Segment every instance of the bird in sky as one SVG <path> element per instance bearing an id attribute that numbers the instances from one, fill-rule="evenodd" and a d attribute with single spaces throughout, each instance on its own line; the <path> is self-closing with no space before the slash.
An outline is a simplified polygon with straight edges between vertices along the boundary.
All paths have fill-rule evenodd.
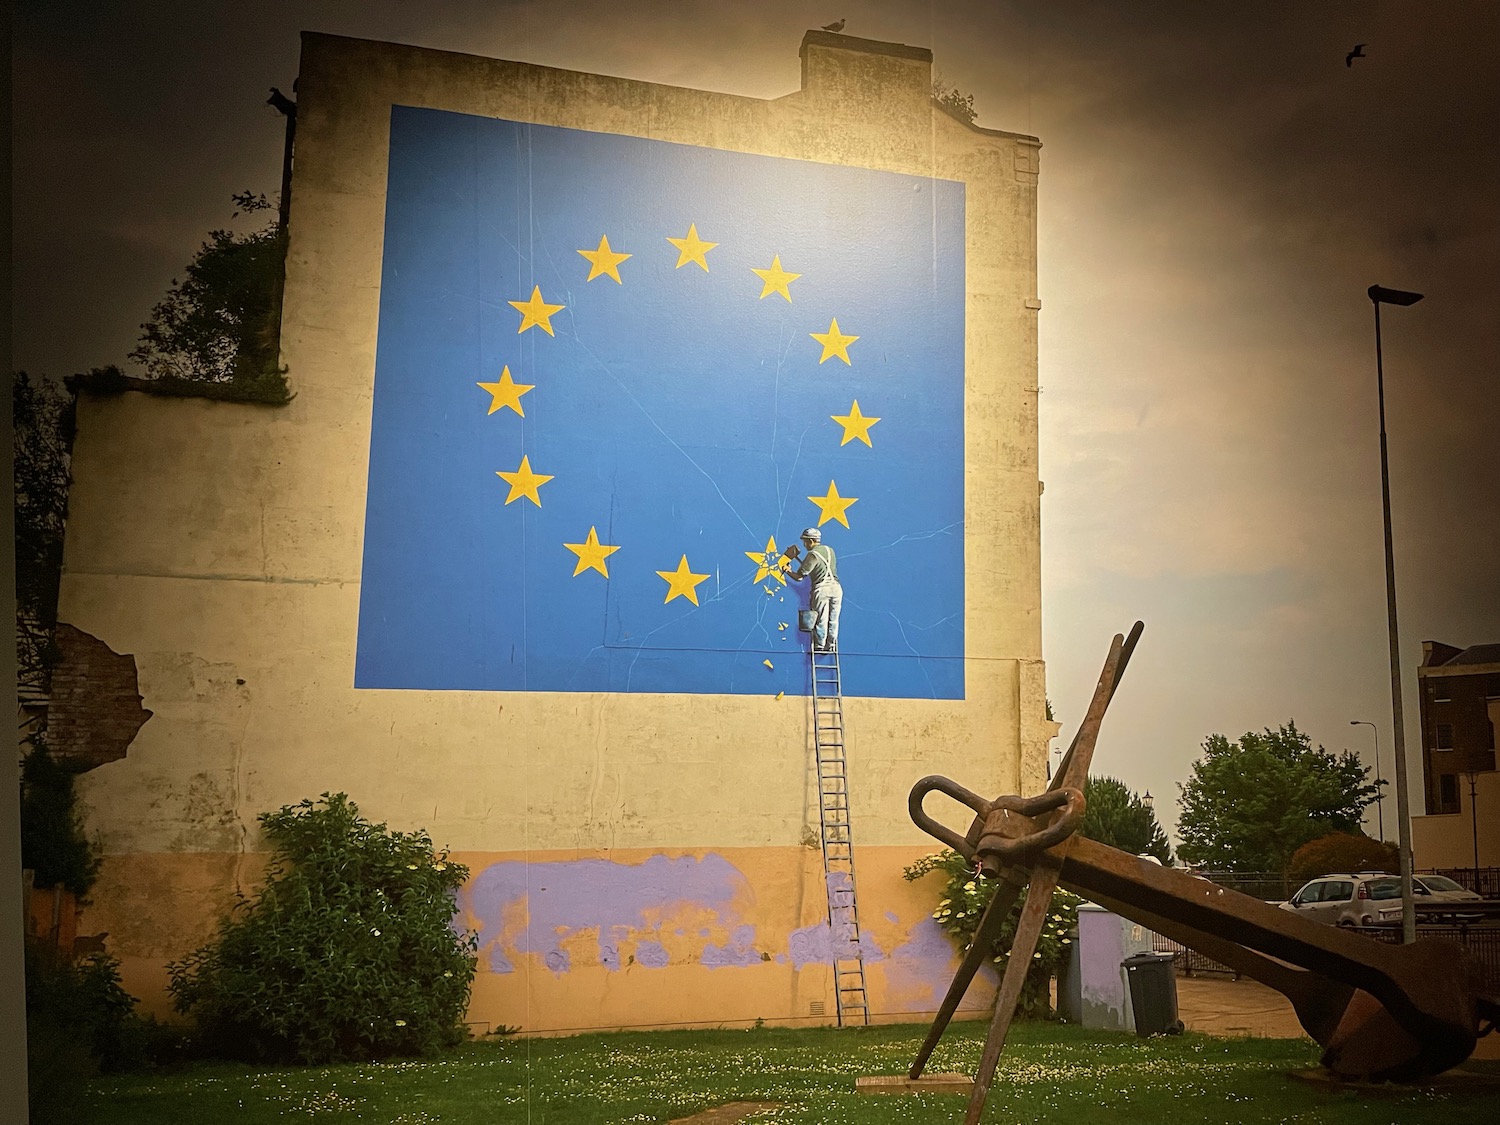
<path id="1" fill-rule="evenodd" d="M 1363 58 L 1367 57 L 1364 53 L 1364 48 L 1367 44 L 1359 43 L 1346 55 L 1346 67 L 1352 67 L 1353 60 L 1356 58 Z"/>
<path id="2" fill-rule="evenodd" d="M 834 33 L 838 33 L 842 31 L 846 23 L 846 19 L 840 19 L 837 22 L 822 26 L 822 29 Z"/>

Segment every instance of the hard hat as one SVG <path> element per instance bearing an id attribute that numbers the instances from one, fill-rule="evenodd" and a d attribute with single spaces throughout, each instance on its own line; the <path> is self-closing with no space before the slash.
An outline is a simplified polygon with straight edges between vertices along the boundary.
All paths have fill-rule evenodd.
<path id="1" fill-rule="evenodd" d="M 816 543 L 821 541 L 821 532 L 815 527 L 810 527 L 801 532 L 801 538 L 805 541 Z"/>

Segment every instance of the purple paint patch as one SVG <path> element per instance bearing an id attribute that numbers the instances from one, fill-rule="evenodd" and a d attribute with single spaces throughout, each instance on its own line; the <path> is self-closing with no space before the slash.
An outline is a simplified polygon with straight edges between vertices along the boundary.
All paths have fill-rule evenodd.
<path id="1" fill-rule="evenodd" d="M 885 920 L 890 923 L 895 924 L 899 922 L 899 918 L 897 914 L 891 911 L 885 911 L 884 916 Z"/>
<path id="2" fill-rule="evenodd" d="M 665 968 L 669 962 L 669 956 L 667 950 L 659 943 L 647 940 L 641 942 L 637 945 L 635 957 L 638 963 L 647 968 Z"/>
<path id="3" fill-rule="evenodd" d="M 835 943 L 832 929 L 828 923 L 819 923 L 793 931 L 788 938 L 788 951 L 794 967 L 800 970 L 810 963 L 833 964 L 836 944 L 841 954 L 847 950 L 848 939 Z M 861 933 L 859 941 L 860 956 L 868 963 L 885 959 L 885 954 L 867 933 Z"/>
<path id="4" fill-rule="evenodd" d="M 760 953 L 753 948 L 754 936 L 754 926 L 742 925 L 735 929 L 729 941 L 722 946 L 717 946 L 711 943 L 705 946 L 700 963 L 708 967 L 745 966 L 759 963 L 761 959 Z"/>
<path id="5" fill-rule="evenodd" d="M 568 937 L 591 930 L 597 935 L 599 962 L 614 972 L 620 968 L 620 947 L 637 931 L 657 932 L 670 914 L 686 909 L 711 912 L 726 929 L 739 923 L 730 904 L 749 887 L 741 871 L 720 856 L 711 853 L 701 858 L 654 856 L 635 866 L 594 859 L 555 863 L 502 862 L 482 870 L 463 890 L 463 902 L 477 923 L 480 947 L 492 972 L 512 972 L 515 954 L 539 954 L 552 972 L 566 973 L 572 962 L 561 944 Z M 740 927 L 752 933 L 742 942 L 737 935 L 724 949 L 731 950 L 753 943 L 753 928 Z"/>
<path id="6" fill-rule="evenodd" d="M 924 918 L 913 927 L 908 940 L 893 950 L 885 970 L 888 987 L 886 1003 L 896 1010 L 909 1011 L 931 1011 L 946 992 L 955 968 L 956 953 L 953 943 L 937 922 L 930 918 Z M 981 976 L 988 981 L 993 981 L 993 973 L 985 974 L 981 968 Z"/>

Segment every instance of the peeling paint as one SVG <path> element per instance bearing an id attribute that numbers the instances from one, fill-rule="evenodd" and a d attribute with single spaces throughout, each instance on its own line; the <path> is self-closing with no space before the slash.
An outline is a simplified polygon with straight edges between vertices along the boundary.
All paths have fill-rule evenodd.
<path id="1" fill-rule="evenodd" d="M 788 941 L 788 950 L 794 968 L 800 970 L 809 964 L 831 964 L 834 959 L 834 945 L 832 929 L 826 921 L 818 924 L 791 931 Z M 862 959 L 868 963 L 884 960 L 885 954 L 868 933 L 861 933 L 859 943 Z"/>
<path id="2" fill-rule="evenodd" d="M 743 924 L 733 904 L 737 898 L 750 896 L 749 885 L 742 872 L 722 857 L 711 853 L 700 857 L 656 855 L 634 866 L 596 859 L 549 863 L 502 862 L 479 871 L 462 893 L 462 903 L 479 935 L 481 958 L 492 973 L 512 973 L 517 954 L 538 954 L 553 973 L 567 973 L 574 963 L 562 943 L 571 938 L 591 932 L 596 935 L 598 963 L 615 972 L 633 955 L 638 963 L 665 965 L 671 956 L 660 940 L 665 932 L 683 934 L 682 921 L 706 938 L 718 931 L 730 932 L 723 946 L 708 945 L 701 954 L 704 965 L 747 964 L 761 960 L 754 945 L 754 927 Z"/>
<path id="3" fill-rule="evenodd" d="M 934 919 L 924 918 L 912 928 L 908 941 L 893 949 L 885 969 L 888 990 L 887 1003 L 897 1010 L 928 1011 L 933 1009 L 945 993 L 953 975 L 955 952 L 953 943 Z"/>
<path id="4" fill-rule="evenodd" d="M 637 963 L 647 968 L 661 968 L 666 967 L 670 959 L 668 952 L 663 946 L 656 942 L 648 940 L 637 943 L 635 956 Z"/>
<path id="5" fill-rule="evenodd" d="M 707 967 L 746 966 L 760 963 L 762 959 L 758 951 L 753 946 L 755 935 L 754 926 L 743 925 L 736 928 L 728 942 L 721 946 L 710 943 L 705 948 L 699 962 Z"/>

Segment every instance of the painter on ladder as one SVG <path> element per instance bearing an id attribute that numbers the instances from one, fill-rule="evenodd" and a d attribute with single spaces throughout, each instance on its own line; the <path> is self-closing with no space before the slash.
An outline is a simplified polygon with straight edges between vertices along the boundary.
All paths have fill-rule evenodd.
<path id="1" fill-rule="evenodd" d="M 821 533 L 816 527 L 808 527 L 800 536 L 805 549 L 801 554 L 798 567 L 786 572 L 788 577 L 795 580 L 810 580 L 809 608 L 814 615 L 812 636 L 814 652 L 832 652 L 836 650 L 843 589 L 838 581 L 835 551 L 821 541 Z M 789 559 L 798 560 L 799 552 L 795 544 L 788 547 L 784 553 Z"/>

